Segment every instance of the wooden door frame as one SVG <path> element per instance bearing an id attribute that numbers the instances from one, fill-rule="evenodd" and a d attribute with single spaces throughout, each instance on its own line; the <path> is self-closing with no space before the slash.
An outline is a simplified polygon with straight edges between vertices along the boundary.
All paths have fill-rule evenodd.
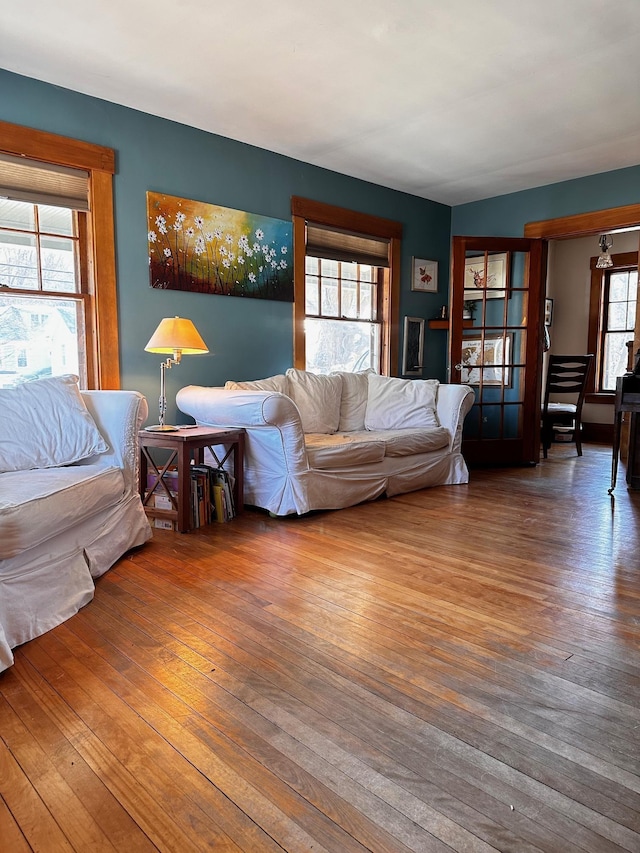
<path id="1" fill-rule="evenodd" d="M 449 382 L 460 382 L 460 375 L 453 369 L 461 349 L 463 336 L 462 313 L 464 294 L 464 269 L 467 250 L 524 252 L 528 255 L 528 306 L 529 320 L 526 324 L 526 352 L 524 362 L 528 368 L 533 365 L 533 382 L 526 378 L 522 403 L 523 413 L 539 412 L 539 401 L 541 397 L 542 355 L 541 333 L 544 307 L 544 284 L 546 273 L 547 241 L 538 238 L 520 237 L 474 237 L 453 235 L 449 352 Z M 488 464 L 510 464 L 534 464 L 538 461 L 540 442 L 539 438 L 540 428 L 539 418 L 533 417 L 525 421 L 521 437 L 501 441 L 510 443 L 511 456 L 503 456 L 504 446 L 500 448 L 498 444 L 491 445 L 491 440 L 486 440 L 488 455 L 481 460 L 474 457 L 469 442 L 463 444 L 463 454 L 471 459 L 471 463 Z M 463 288 L 456 292 L 455 282 L 458 278 Z M 535 311 L 537 316 L 530 316 Z"/>
<path id="2" fill-rule="evenodd" d="M 592 235 L 613 231 L 618 229 L 640 227 L 640 203 L 612 208 L 602 209 L 595 211 L 546 220 L 533 221 L 525 224 L 524 231 L 524 237 L 538 237 L 546 240 L 555 239 L 567 239 Z M 634 341 L 634 353 L 640 349 L 640 298 L 637 302 Z"/>
<path id="3" fill-rule="evenodd" d="M 534 221 L 524 224 L 524 237 L 550 239 L 564 239 L 573 238 L 606 232 L 613 230 L 640 226 L 640 204 L 634 204 L 625 206 L 572 215 L 553 219 Z"/>

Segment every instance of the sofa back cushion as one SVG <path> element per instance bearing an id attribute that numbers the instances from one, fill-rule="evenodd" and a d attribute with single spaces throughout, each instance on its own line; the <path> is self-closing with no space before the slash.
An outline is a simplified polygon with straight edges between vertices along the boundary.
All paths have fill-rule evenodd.
<path id="1" fill-rule="evenodd" d="M 360 372 L 336 372 L 330 375 L 338 375 L 342 377 L 342 391 L 338 432 L 351 432 L 363 430 L 368 393 L 368 374 L 375 372 L 371 368 Z"/>
<path id="2" fill-rule="evenodd" d="M 342 375 L 319 375 L 291 368 L 286 373 L 288 384 L 288 395 L 292 398 L 300 413 L 304 433 L 333 433 L 337 431 L 340 421 L 340 410 L 342 390 Z"/>
<path id="3" fill-rule="evenodd" d="M 437 392 L 439 384 L 438 380 L 406 380 L 381 376 L 377 374 L 368 374 L 368 393 L 365 417 L 365 430 L 425 428 L 440 426 L 436 411 Z"/>
<path id="4" fill-rule="evenodd" d="M 26 382 L 13 388 L 0 390 L 0 473 L 64 466 L 103 452 L 109 449 L 87 409 L 78 387 L 78 376 L 65 375 Z"/>
<path id="5" fill-rule="evenodd" d="M 288 394 L 288 383 L 284 374 L 280 374 L 260 380 L 244 381 L 227 381 L 224 386 L 226 390 L 244 390 L 274 392 Z"/>

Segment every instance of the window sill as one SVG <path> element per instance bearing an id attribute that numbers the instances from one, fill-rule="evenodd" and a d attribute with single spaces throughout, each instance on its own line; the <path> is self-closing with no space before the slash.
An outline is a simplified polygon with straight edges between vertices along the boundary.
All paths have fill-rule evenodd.
<path id="1" fill-rule="evenodd" d="M 587 393 L 585 397 L 585 402 L 591 404 L 596 404 L 613 405 L 615 402 L 615 392 L 610 392 L 597 392 Z"/>

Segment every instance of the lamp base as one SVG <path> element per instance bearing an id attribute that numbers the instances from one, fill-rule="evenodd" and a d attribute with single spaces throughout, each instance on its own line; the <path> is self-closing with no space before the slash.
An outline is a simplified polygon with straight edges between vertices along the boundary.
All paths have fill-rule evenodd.
<path id="1" fill-rule="evenodd" d="M 144 427 L 145 431 L 160 432 L 172 432 L 179 431 L 180 427 L 169 425 L 151 425 L 151 426 Z"/>

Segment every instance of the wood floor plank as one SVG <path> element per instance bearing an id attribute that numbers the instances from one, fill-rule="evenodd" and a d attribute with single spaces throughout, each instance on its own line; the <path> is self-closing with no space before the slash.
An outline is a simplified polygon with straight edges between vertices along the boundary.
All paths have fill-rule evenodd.
<path id="1" fill-rule="evenodd" d="M 101 829 L 81 799 L 68 784 L 22 722 L 0 696 L 0 727 L 3 739 L 60 828 L 75 849 L 89 849 L 106 853 L 112 853 L 115 849 L 109 838 Z"/>
<path id="2" fill-rule="evenodd" d="M 247 727 L 240 729 L 231 715 L 227 714 L 218 705 L 208 719 L 216 728 L 207 727 L 203 698 L 212 687 L 206 679 L 182 663 L 189 657 L 185 654 L 184 658 L 176 656 L 170 680 L 173 694 L 180 697 L 193 696 L 193 705 L 199 709 L 201 720 L 194 714 L 185 721 L 191 731 L 196 731 L 200 741 L 214 744 L 216 756 L 229 755 L 228 763 L 234 763 L 233 744 L 241 748 L 242 773 L 256 785 L 261 784 L 274 802 L 287 796 L 287 791 L 276 789 L 262 769 L 277 763 L 278 774 L 287 785 L 315 807 L 328 815 L 340 814 L 340 822 L 349 826 L 349 833 L 362 843 L 380 851 L 404 849 L 365 819 L 346 802 L 332 796 L 329 789 L 319 784 L 316 778 L 303 772 L 294 762 L 287 761 L 282 753 L 271 750 L 263 731 L 253 732 Z M 154 660 L 143 652 L 143 643 L 135 642 L 135 634 L 131 634 L 130 644 L 132 658 L 150 672 L 154 667 Z M 125 624 L 118 625 L 118 620 L 113 615 L 100 623 L 101 633 L 115 639 L 119 631 L 127 630 Z M 344 850 L 351 849 L 349 838 L 326 838 L 332 847 L 337 844 Z M 165 679 L 169 679 L 170 659 L 166 656 Z M 299 812 L 304 804 L 299 799 L 296 808 Z M 149 696 L 152 686 L 147 685 L 145 695 Z M 205 662 L 204 669 L 210 669 L 210 663 Z M 247 710 L 242 702 L 240 711 Z M 201 687 L 192 688 L 194 682 Z M 317 823 L 319 819 L 317 813 L 314 819 Z M 137 708 L 141 714 L 147 711 Z"/>
<path id="3" fill-rule="evenodd" d="M 243 683 L 248 683 L 250 679 L 250 675 L 246 673 L 243 673 Z M 172 613 L 176 614 L 175 613 L 177 603 L 179 607 L 179 603 L 173 599 L 173 604 Z M 458 787 L 462 784 L 462 777 L 457 777 L 456 782 L 456 786 Z M 455 813 L 458 814 L 460 813 L 460 803 L 458 803 L 455 809 Z M 216 658 L 216 662 L 220 667 L 220 659 L 219 657 Z M 192 607 L 197 607 L 197 602 L 192 602 Z M 280 703 L 287 700 L 280 698 Z M 612 803 L 612 808 L 615 808 L 615 803 Z M 574 834 L 576 831 L 576 826 L 573 829 Z M 217 620 L 220 621 L 219 615 Z M 229 669 L 228 663 L 226 668 Z M 403 773 L 405 770 L 403 767 Z M 569 844 L 568 840 L 566 843 Z M 154 612 L 158 612 L 157 610 Z"/>
<path id="4" fill-rule="evenodd" d="M 59 827 L 28 777 L 19 764 L 2 737 L 0 741 L 0 793 L 4 802 L 13 816 L 29 846 L 36 850 L 74 851 L 73 846 Z"/>
<path id="5" fill-rule="evenodd" d="M 31 853 L 33 848 L 29 845 L 20 827 L 9 810 L 2 796 L 0 796 L 0 836 L 4 849 L 13 853 Z"/>
<path id="6" fill-rule="evenodd" d="M 54 707 L 62 700 L 30 665 L 24 665 L 16 675 L 16 683 L 3 685 L 3 694 L 16 715 L 20 718 L 46 754 L 49 761 L 57 767 L 66 784 L 71 788 L 116 850 L 126 850 L 132 853 L 150 853 L 156 848 L 86 762 L 56 722 L 57 713 Z"/>
<path id="7" fill-rule="evenodd" d="M 467 486 L 435 488 L 344 510 L 285 520 L 250 510 L 230 524 L 209 526 L 184 536 L 157 530 L 153 541 L 127 555 L 98 582 L 94 600 L 63 625 L 15 651 L 16 665 L 0 676 L 0 849 L 11 852 L 104 849 L 190 853 L 212 849 L 237 853 L 424 853 L 510 851 L 514 853 L 638 853 L 640 842 L 640 496 L 620 485 L 613 500 L 607 494 L 611 449 L 587 445 L 580 459 L 573 448 L 556 447 L 537 468 L 474 471 Z"/>

